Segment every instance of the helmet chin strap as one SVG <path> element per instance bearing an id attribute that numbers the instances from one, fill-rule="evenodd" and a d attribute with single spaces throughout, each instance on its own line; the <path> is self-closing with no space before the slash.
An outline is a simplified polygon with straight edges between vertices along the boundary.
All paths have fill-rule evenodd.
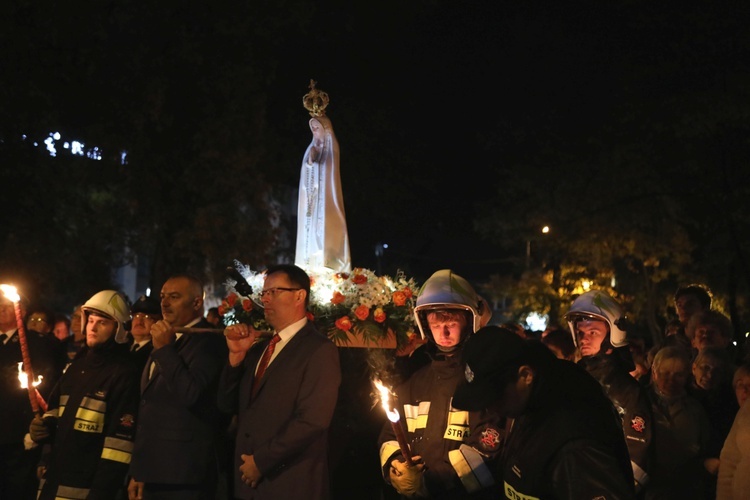
<path id="1" fill-rule="evenodd" d="M 448 347 L 442 346 L 438 344 L 436 344 L 438 350 L 442 353 L 451 353 L 456 351 L 459 349 L 460 345 L 456 345 Z"/>

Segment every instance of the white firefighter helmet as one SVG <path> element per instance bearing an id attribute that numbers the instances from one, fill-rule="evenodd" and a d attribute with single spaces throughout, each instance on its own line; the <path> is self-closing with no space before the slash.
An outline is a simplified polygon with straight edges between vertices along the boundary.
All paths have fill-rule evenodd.
<path id="1" fill-rule="evenodd" d="M 456 309 L 466 311 L 470 316 L 471 333 L 475 332 L 489 321 L 491 313 L 485 302 L 474 290 L 469 282 L 449 269 L 436 271 L 424 284 L 418 295 L 414 312 L 416 322 L 422 338 L 434 341 L 426 317 L 430 311 L 450 309 Z"/>
<path id="2" fill-rule="evenodd" d="M 612 346 L 616 348 L 628 345 L 626 333 L 620 326 L 624 324 L 624 312 L 622 306 L 606 293 L 607 292 L 596 290 L 583 293 L 575 299 L 565 317 L 568 323 L 575 344 L 577 345 L 577 338 L 575 330 L 575 324 L 577 320 L 586 318 L 598 320 L 606 322 L 609 327 L 609 341 Z"/>
<path id="3" fill-rule="evenodd" d="M 117 329 L 115 335 L 115 340 L 118 344 L 127 342 L 127 333 L 125 328 L 125 324 L 130 318 L 130 308 L 127 301 L 123 295 L 116 291 L 112 290 L 105 290 L 97 293 L 90 298 L 82 307 L 82 330 L 85 337 L 86 325 L 88 321 L 88 315 L 93 312 L 99 313 L 111 318 L 117 322 Z"/>

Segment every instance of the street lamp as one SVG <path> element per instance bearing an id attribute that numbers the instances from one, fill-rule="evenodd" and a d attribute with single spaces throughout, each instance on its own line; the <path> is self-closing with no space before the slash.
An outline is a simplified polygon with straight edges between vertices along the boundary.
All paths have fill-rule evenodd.
<path id="1" fill-rule="evenodd" d="M 527 272 L 530 268 L 531 248 L 531 243 L 530 239 L 526 239 L 526 268 Z M 550 231 L 550 227 L 546 225 L 541 228 L 541 233 L 544 234 L 548 234 Z"/>

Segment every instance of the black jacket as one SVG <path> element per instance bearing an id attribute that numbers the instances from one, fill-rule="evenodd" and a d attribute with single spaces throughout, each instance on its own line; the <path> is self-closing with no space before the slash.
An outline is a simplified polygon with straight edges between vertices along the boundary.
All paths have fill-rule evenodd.
<path id="1" fill-rule="evenodd" d="M 132 453 L 139 397 L 138 383 L 139 376 L 128 356 L 127 347 L 123 344 L 116 344 L 112 338 L 101 346 L 87 350 L 70 365 L 51 395 L 45 419 L 56 421 L 56 429 L 51 454 L 47 461 L 47 472 L 40 485 L 42 499 L 51 499 L 66 495 L 82 495 L 77 498 L 93 498 L 112 499 L 124 483 Z"/>
<path id="2" fill-rule="evenodd" d="M 537 372 L 529 402 L 523 415 L 515 419 L 501 458 L 505 495 L 509 498 L 569 499 L 635 499 L 633 478 L 627 449 L 615 410 L 597 382 L 580 367 L 568 361 L 554 359 Z"/>

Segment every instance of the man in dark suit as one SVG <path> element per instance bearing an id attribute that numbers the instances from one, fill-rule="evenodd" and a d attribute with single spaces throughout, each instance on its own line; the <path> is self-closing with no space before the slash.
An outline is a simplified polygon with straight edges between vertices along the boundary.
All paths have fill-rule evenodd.
<path id="1" fill-rule="evenodd" d="M 310 278 L 300 267 L 286 264 L 270 267 L 267 271 L 261 298 L 265 309 L 265 318 L 275 331 L 273 339 L 256 342 L 260 333 L 244 324 L 232 325 L 225 330 L 229 351 L 229 361 L 222 374 L 219 396 L 220 408 L 237 413 L 238 423 L 235 451 L 235 468 L 234 496 L 241 499 L 283 499 L 290 498 L 321 499 L 329 497 L 329 480 L 327 450 L 328 431 L 336 404 L 341 377 L 338 349 L 307 320 L 306 313 L 310 292 Z"/>
<path id="2" fill-rule="evenodd" d="M 150 331 L 152 326 L 158 321 L 162 319 L 160 302 L 154 297 L 143 295 L 131 306 L 131 316 L 132 316 L 130 333 L 132 338 L 132 343 L 130 347 L 131 357 L 141 371 L 145 366 L 153 348 Z"/>
<path id="3" fill-rule="evenodd" d="M 41 447 L 37 446 L 30 449 L 24 448 L 24 437 L 28 431 L 29 423 L 34 416 L 27 389 L 21 388 L 18 376 L 18 364 L 22 362 L 22 353 L 15 312 L 14 304 L 0 294 L 0 498 L 28 499 L 36 498 L 37 488 L 36 466 L 40 456 Z M 43 398 L 47 398 L 61 374 L 55 353 L 47 342 L 34 333 L 26 331 L 26 336 L 34 377 L 42 376 L 42 382 L 37 388 Z M 25 307 L 21 301 L 22 312 Z"/>
<path id="4" fill-rule="evenodd" d="M 127 488 L 130 498 L 146 498 L 203 499 L 216 497 L 219 447 L 228 423 L 228 416 L 220 413 L 215 402 L 219 376 L 227 355 L 227 344 L 221 336 L 209 333 L 179 333 L 182 328 L 212 326 L 203 319 L 203 287 L 199 280 L 191 276 L 178 275 L 167 279 L 161 290 L 161 310 L 163 318 L 151 327 L 153 350 L 143 371 L 141 383 L 141 400 L 135 446 L 130 471 L 131 479 Z"/>

